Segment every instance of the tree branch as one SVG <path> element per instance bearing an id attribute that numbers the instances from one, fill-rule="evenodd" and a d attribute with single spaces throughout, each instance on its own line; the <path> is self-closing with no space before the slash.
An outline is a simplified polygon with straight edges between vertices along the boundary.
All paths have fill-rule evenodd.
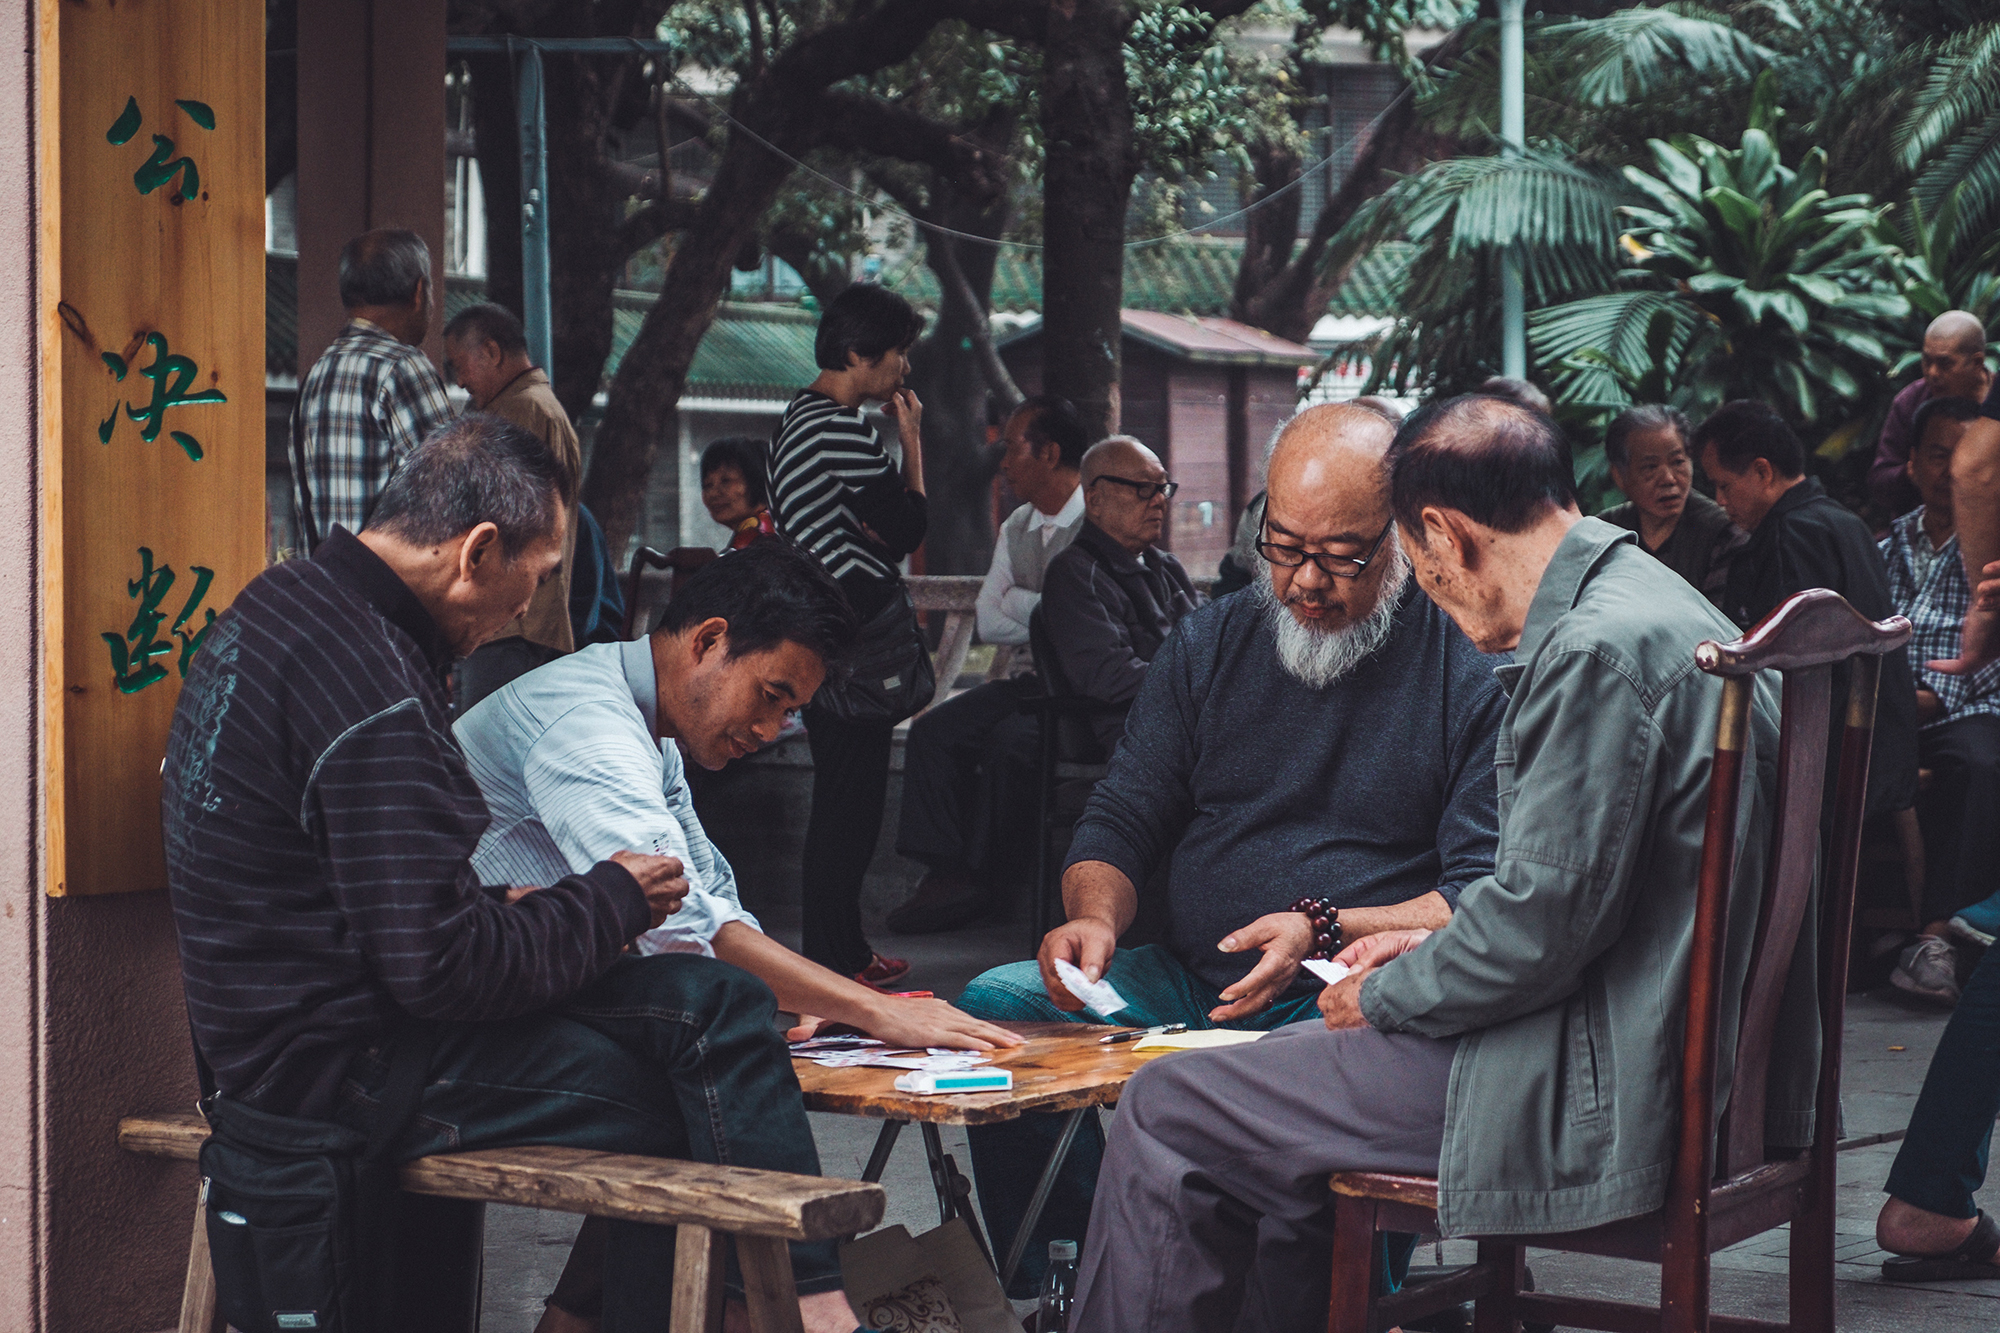
<path id="1" fill-rule="evenodd" d="M 963 196 L 981 203 L 1000 197 L 1006 189 L 1001 156 L 981 146 L 962 131 L 892 103 L 840 90 L 828 90 L 821 97 L 826 112 L 821 143 L 829 146 L 927 166 Z"/>
<path id="2" fill-rule="evenodd" d="M 616 231 L 615 242 L 623 254 L 630 255 L 669 232 L 684 229 L 692 225 L 699 207 L 689 200 L 655 200 L 621 221 Z"/>

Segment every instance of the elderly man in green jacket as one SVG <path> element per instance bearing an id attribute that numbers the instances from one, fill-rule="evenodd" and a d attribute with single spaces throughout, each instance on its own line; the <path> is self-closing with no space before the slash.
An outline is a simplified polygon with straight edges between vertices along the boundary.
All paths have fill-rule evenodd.
<path id="1" fill-rule="evenodd" d="M 1322 1023 L 1293 1024 L 1251 1045 L 1158 1058 L 1128 1083 L 1111 1132 L 1090 1225 L 1074 1328 L 1093 1333 L 1324 1328 L 1330 1243 L 1326 1178 L 1335 1169 L 1436 1173 L 1446 1234 L 1533 1234 L 1583 1229 L 1659 1208 L 1669 1177 L 1695 892 L 1722 684 L 1693 666 L 1698 641 L 1735 638 L 1736 628 L 1693 589 L 1638 549 L 1629 533 L 1577 513 L 1568 446 L 1546 416 L 1500 399 L 1466 396 L 1430 407 L 1404 425 L 1390 454 L 1398 532 L 1423 588 L 1484 652 L 1514 651 L 1500 678 L 1510 696 L 1495 749 L 1501 823 L 1494 874 L 1470 884 L 1446 927 L 1371 935 L 1338 955 L 1355 973 L 1321 994 Z M 1753 699 L 1727 957 L 1717 1109 L 1723 1106 L 1776 786 L 1777 691 L 1762 680 Z M 1817 1053 L 1809 938 L 1802 938 L 1771 1072 L 1769 1139 L 1786 1145 L 1809 1142 Z"/>

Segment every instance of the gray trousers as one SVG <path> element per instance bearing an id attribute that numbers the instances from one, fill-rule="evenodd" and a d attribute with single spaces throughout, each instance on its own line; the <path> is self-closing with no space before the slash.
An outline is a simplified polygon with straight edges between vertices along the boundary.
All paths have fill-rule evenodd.
<path id="1" fill-rule="evenodd" d="M 1253 1044 L 1155 1058 L 1126 1084 L 1111 1128 L 1084 1249 L 1076 1311 L 1070 1326 L 1081 1333 L 1306 1333 L 1325 1328 L 1331 1272 L 1330 1173 L 1343 1169 L 1435 1174 L 1440 1160 L 1446 1093 L 1456 1043 L 1364 1028 L 1330 1032 L 1317 1020 L 1280 1028 Z"/>

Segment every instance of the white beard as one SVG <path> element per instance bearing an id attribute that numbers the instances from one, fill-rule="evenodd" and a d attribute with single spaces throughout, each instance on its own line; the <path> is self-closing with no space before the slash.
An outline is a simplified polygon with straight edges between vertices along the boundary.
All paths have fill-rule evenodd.
<path id="1" fill-rule="evenodd" d="M 1390 561 L 1374 608 L 1364 619 L 1337 629 L 1320 629 L 1301 623 L 1275 593 L 1269 562 L 1259 561 L 1260 569 L 1254 585 L 1260 607 L 1275 639 L 1281 664 L 1289 675 L 1313 690 L 1331 687 L 1385 645 L 1393 630 L 1397 606 L 1412 570 L 1393 533 L 1377 558 Z"/>

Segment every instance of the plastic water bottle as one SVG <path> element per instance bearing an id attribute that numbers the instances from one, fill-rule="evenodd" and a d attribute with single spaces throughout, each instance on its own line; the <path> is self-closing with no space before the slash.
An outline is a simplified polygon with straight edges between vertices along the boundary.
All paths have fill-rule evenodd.
<path id="1" fill-rule="evenodd" d="M 1043 1282 L 1035 1327 L 1037 1333 L 1067 1333 L 1071 1308 L 1076 1293 L 1078 1247 L 1076 1241 L 1058 1240 L 1049 1243 L 1047 1268 Z"/>

